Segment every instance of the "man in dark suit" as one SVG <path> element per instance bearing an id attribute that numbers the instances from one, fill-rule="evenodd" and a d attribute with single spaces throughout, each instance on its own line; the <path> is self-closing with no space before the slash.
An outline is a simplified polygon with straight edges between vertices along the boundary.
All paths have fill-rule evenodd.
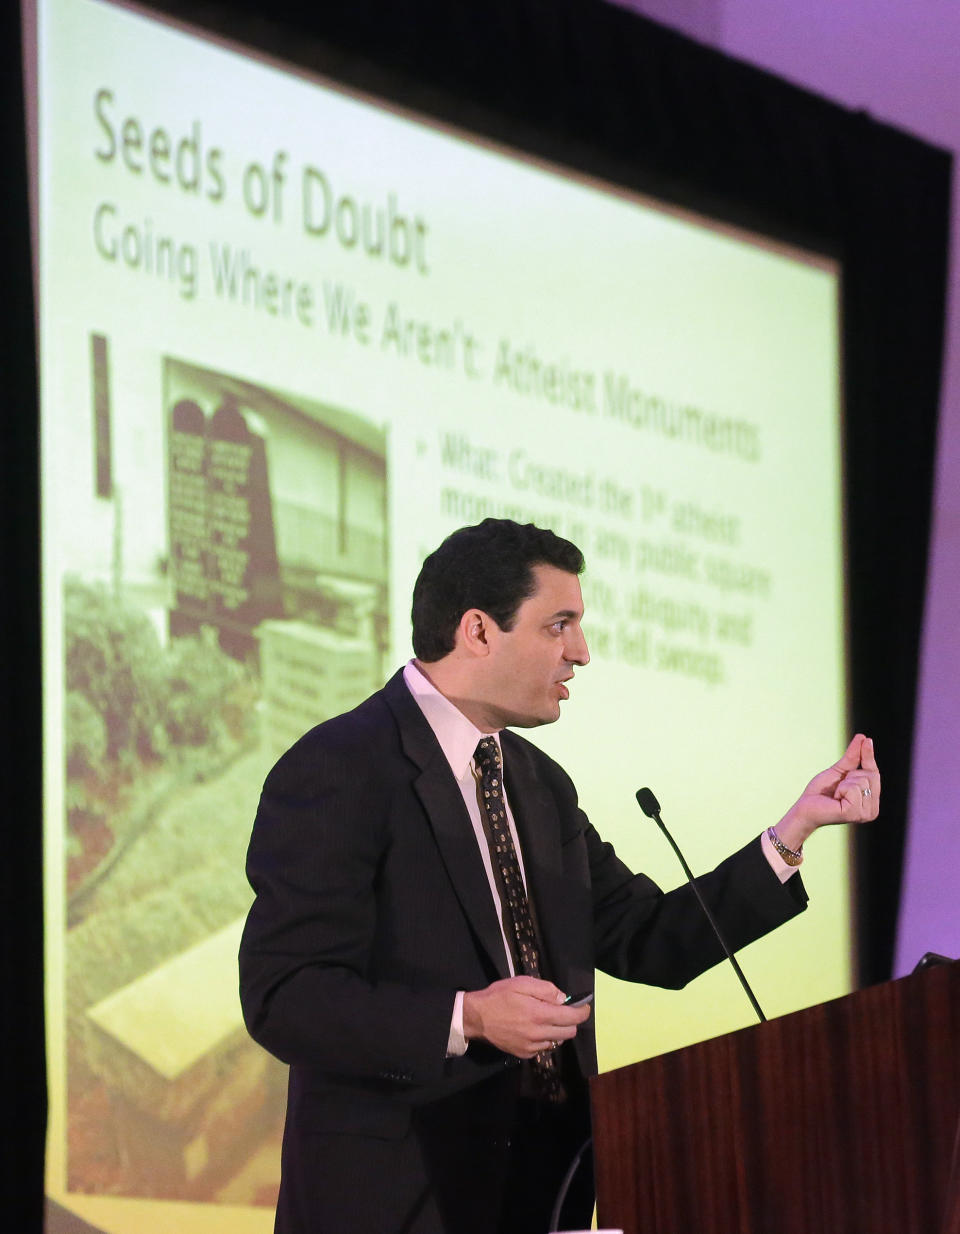
<path id="1" fill-rule="evenodd" d="M 580 551 L 553 533 L 501 519 L 455 532 L 426 560 L 413 595 L 414 661 L 357 709 L 313 729 L 282 757 L 266 781 L 249 850 L 248 874 L 256 895 L 241 945 L 241 997 L 250 1034 L 291 1067 L 277 1234 L 544 1234 L 563 1173 L 590 1131 L 585 1079 L 597 1070 L 591 1007 L 566 1005 L 565 995 L 592 991 L 596 967 L 624 979 L 678 988 L 723 957 L 688 888 L 665 893 L 625 867 L 587 821 L 567 773 L 538 749 L 507 729 L 555 722 L 575 668 L 589 661 L 581 624 Z M 858 735 L 838 764 L 817 776 L 778 824 L 699 881 L 732 947 L 742 946 L 802 911 L 807 899 L 796 869 L 805 838 L 824 823 L 874 818 L 880 786 L 871 743 Z M 592 1197 L 587 1170 L 572 1191 L 566 1222 L 589 1226 Z"/>

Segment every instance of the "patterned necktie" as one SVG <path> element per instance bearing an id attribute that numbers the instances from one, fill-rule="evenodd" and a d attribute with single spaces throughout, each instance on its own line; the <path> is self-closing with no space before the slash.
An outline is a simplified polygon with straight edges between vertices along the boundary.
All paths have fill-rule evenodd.
<path id="1" fill-rule="evenodd" d="M 479 775 L 479 794 L 486 837 L 503 911 L 504 931 L 511 949 L 516 973 L 541 978 L 540 949 L 512 835 L 507 818 L 503 788 L 499 746 L 492 737 L 484 737 L 478 744 L 474 756 Z M 562 1102 L 565 1096 L 556 1054 L 550 1050 L 538 1053 L 531 1059 L 535 1096 L 552 1102 Z"/>

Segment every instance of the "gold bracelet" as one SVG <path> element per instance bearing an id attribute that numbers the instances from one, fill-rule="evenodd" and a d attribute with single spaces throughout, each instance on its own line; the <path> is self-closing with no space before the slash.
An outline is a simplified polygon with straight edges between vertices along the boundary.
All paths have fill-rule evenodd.
<path id="1" fill-rule="evenodd" d="M 787 865 L 797 867 L 803 861 L 803 845 L 796 851 L 791 849 L 784 844 L 774 827 L 770 826 L 767 830 L 767 835 L 774 848 Z"/>

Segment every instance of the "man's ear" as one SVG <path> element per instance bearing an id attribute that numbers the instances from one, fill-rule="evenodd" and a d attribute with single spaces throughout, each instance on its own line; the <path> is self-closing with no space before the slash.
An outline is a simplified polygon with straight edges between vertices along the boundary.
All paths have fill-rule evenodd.
<path id="1" fill-rule="evenodd" d="M 462 615 L 458 628 L 457 640 L 466 654 L 479 658 L 489 655 L 490 651 L 489 635 L 494 624 L 489 615 L 478 609 L 469 609 Z"/>

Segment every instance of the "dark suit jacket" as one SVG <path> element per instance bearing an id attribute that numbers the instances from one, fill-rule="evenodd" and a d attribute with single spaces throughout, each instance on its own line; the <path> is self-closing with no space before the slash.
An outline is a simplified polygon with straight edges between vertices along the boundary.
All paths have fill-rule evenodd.
<path id="1" fill-rule="evenodd" d="M 250 1035 L 291 1067 L 278 1230 L 288 1234 L 393 1234 L 400 1231 L 489 1231 L 511 1103 L 516 1095 L 516 1059 L 475 1043 L 462 1058 L 445 1058 L 455 991 L 483 988 L 508 972 L 494 904 L 460 791 L 428 723 L 399 675 L 353 711 L 312 729 L 278 761 L 265 783 L 249 849 L 248 876 L 256 894 L 240 948 L 241 999 Z M 664 895 L 649 878 L 630 872 L 580 811 L 572 782 L 560 766 L 520 736 L 503 731 L 504 780 L 522 846 L 526 876 L 546 958 L 545 973 L 567 992 L 593 989 L 595 967 L 621 978 L 677 989 L 723 957 L 688 887 Z M 732 948 L 741 947 L 801 911 L 807 899 L 798 876 L 781 885 L 755 840 L 700 881 Z M 579 1030 L 574 1049 L 582 1078 L 597 1071 L 593 1016 Z"/>

